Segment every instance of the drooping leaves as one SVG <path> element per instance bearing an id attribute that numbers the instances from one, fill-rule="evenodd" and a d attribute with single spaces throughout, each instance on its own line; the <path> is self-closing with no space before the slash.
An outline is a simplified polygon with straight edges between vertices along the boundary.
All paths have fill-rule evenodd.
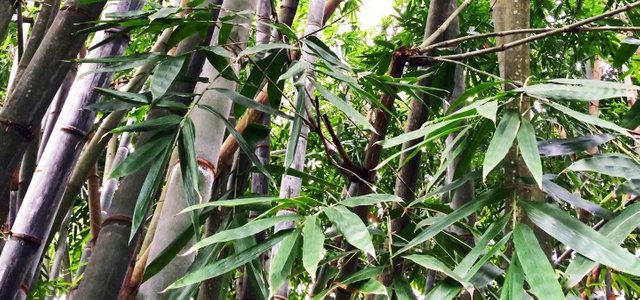
<path id="1" fill-rule="evenodd" d="M 343 235 L 348 242 L 355 247 L 375 257 L 375 250 L 367 228 L 357 215 L 347 209 L 346 207 L 337 205 L 339 206 L 325 208 L 324 212 L 327 217 Z"/>
<path id="2" fill-rule="evenodd" d="M 496 129 L 493 137 L 485 154 L 483 165 L 483 178 L 486 178 L 490 171 L 492 170 L 501 162 L 508 152 L 516 137 L 520 124 L 520 116 L 516 111 L 508 110 L 499 123 Z"/>
<path id="3" fill-rule="evenodd" d="M 519 148 L 523 159 L 538 186 L 542 189 L 542 177 L 543 173 L 542 166 L 536 140 L 535 130 L 532 124 L 527 119 L 522 119 L 520 128 L 517 135 L 518 147 Z"/>
<path id="4" fill-rule="evenodd" d="M 305 269 L 315 280 L 318 264 L 324 255 L 324 241 L 325 237 L 316 215 L 313 215 L 306 217 L 302 233 L 304 238 L 303 243 L 302 261 Z"/>
<path id="5" fill-rule="evenodd" d="M 628 156 L 621 154 L 604 153 L 596 156 L 585 158 L 572 164 L 568 169 L 575 171 L 584 171 L 595 172 L 606 175 L 631 179 L 640 179 L 640 164 L 639 164 Z"/>

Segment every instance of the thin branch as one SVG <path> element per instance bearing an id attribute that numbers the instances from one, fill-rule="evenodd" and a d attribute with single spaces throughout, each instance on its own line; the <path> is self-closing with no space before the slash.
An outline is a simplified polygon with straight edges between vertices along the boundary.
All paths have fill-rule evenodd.
<path id="1" fill-rule="evenodd" d="M 534 34 L 549 32 L 558 28 L 528 28 L 526 29 L 519 29 L 479 34 L 470 35 L 448 40 L 431 45 L 421 50 L 425 52 L 438 48 L 447 47 L 447 46 L 456 45 L 469 40 L 481 39 L 493 37 L 501 37 L 518 34 L 527 34 L 536 33 Z M 599 27 L 578 27 L 571 30 L 570 32 L 590 32 L 613 31 L 623 31 L 636 32 L 640 31 L 640 27 L 610 26 L 601 26 Z"/>
<path id="2" fill-rule="evenodd" d="M 453 21 L 457 19 L 457 16 L 469 6 L 472 0 L 465 0 L 439 27 L 438 27 L 438 28 L 435 32 L 425 39 L 422 44 L 418 48 L 418 50 L 423 53 L 427 51 L 425 49 L 432 43 L 438 39 L 447 29 Z"/>
<path id="3" fill-rule="evenodd" d="M 505 51 L 520 45 L 528 43 L 548 37 L 560 34 L 574 31 L 581 26 L 589 24 L 607 17 L 621 13 L 632 9 L 636 7 L 640 6 L 640 1 L 636 1 L 636 2 L 628 4 L 618 9 L 610 11 L 606 13 L 583 20 L 564 27 L 555 29 L 547 32 L 531 36 L 498 46 L 474 51 L 460 54 L 448 55 L 437 57 L 441 59 L 458 60 L 462 60 L 481 55 L 486 54 Z M 431 60 L 434 58 L 427 56 L 422 56 L 428 59 Z"/>

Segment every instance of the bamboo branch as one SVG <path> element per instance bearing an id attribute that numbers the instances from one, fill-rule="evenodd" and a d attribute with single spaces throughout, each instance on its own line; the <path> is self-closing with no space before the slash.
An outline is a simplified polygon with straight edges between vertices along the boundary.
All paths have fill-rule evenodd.
<path id="1" fill-rule="evenodd" d="M 580 21 L 574 23 L 561 28 L 554 29 L 543 33 L 524 38 L 508 43 L 489 48 L 469 52 L 460 54 L 447 55 L 437 57 L 452 60 L 462 60 L 481 55 L 498 52 L 502 52 L 520 45 L 528 43 L 552 36 L 564 33 L 573 32 L 580 27 L 589 24 L 607 17 L 631 10 L 636 7 L 640 6 L 640 0 L 626 5 L 620 8 Z M 430 56 L 414 56 L 413 59 L 420 57 L 424 57 L 428 60 L 432 60 Z M 418 48 L 421 54 L 425 52 L 422 48 Z"/>
<path id="2" fill-rule="evenodd" d="M 439 27 L 435 32 L 426 38 L 423 42 L 417 49 L 422 52 L 426 52 L 425 48 L 426 48 L 432 43 L 438 39 L 449 27 L 451 23 L 457 19 L 457 16 L 469 6 L 472 0 L 465 0 Z"/>
<path id="3" fill-rule="evenodd" d="M 508 30 L 504 31 L 470 35 L 444 41 L 424 47 L 424 52 L 427 52 L 431 50 L 459 44 L 470 40 L 490 38 L 491 37 L 502 37 L 510 35 L 538 33 L 543 33 L 555 30 L 555 28 L 532 28 L 528 29 L 522 29 Z M 590 32 L 613 31 L 623 31 L 636 32 L 640 31 L 640 27 L 632 26 L 633 27 L 617 26 L 600 26 L 598 27 L 578 27 L 571 30 L 570 32 Z"/>

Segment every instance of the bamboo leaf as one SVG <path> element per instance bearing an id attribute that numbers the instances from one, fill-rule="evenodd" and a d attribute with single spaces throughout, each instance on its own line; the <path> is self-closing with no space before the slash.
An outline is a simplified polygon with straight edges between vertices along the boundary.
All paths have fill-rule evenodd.
<path id="1" fill-rule="evenodd" d="M 272 106 L 262 104 L 255 101 L 240 94 L 233 90 L 222 88 L 213 88 L 213 90 L 222 94 L 232 101 L 237 104 L 269 114 L 278 116 L 290 120 L 294 118 L 278 110 L 271 107 Z"/>
<path id="2" fill-rule="evenodd" d="M 565 139 L 551 139 L 538 142 L 538 150 L 541 156 L 547 157 L 572 154 L 581 152 L 600 145 L 612 140 L 616 138 L 612 135 L 608 134 L 598 134 L 596 135 L 588 135 Z"/>
<path id="3" fill-rule="evenodd" d="M 180 160 L 180 166 L 183 185 L 183 190 L 187 204 L 190 206 L 194 205 L 203 201 L 203 200 L 199 192 L 198 181 L 199 179 L 198 174 L 199 174 L 195 148 L 195 126 L 189 117 L 186 117 L 180 131 L 180 135 L 178 141 L 178 153 Z M 200 237 L 199 232 L 200 224 L 196 212 L 190 213 L 190 217 L 197 241 Z"/>
<path id="4" fill-rule="evenodd" d="M 441 130 L 445 130 L 448 128 L 454 128 L 458 126 L 462 119 L 447 119 L 434 124 L 428 125 L 416 130 L 410 132 L 404 133 L 389 139 L 387 139 L 381 142 L 384 149 L 387 149 L 399 145 L 403 144 L 403 143 L 430 135 Z"/>
<path id="5" fill-rule="evenodd" d="M 338 204 L 349 207 L 353 207 L 365 205 L 370 205 L 387 202 L 404 202 L 401 198 L 397 196 L 389 194 L 367 194 L 367 195 L 352 197 L 339 202 Z"/>
<path id="6" fill-rule="evenodd" d="M 130 69 L 144 65 L 154 63 L 159 61 L 166 56 L 155 53 L 145 53 L 143 54 L 137 54 L 126 56 L 119 56 L 95 58 L 89 58 L 76 60 L 77 62 L 84 63 L 97 63 L 104 64 L 104 66 L 97 68 L 94 72 L 98 73 L 101 72 L 116 72 Z M 89 74 L 81 74 L 81 76 L 87 75 Z"/>
<path id="7" fill-rule="evenodd" d="M 356 109 L 351 106 L 345 101 L 339 98 L 330 91 L 317 82 L 312 81 L 315 87 L 325 98 L 356 123 L 376 133 L 375 129 L 367 119 L 366 117 L 359 113 Z"/>
<path id="8" fill-rule="evenodd" d="M 141 225 L 143 224 L 153 198 L 157 193 L 161 186 L 163 175 L 167 169 L 170 156 L 169 145 L 165 145 L 163 150 L 164 152 L 159 155 L 159 159 L 156 159 L 152 164 L 145 178 L 145 180 L 138 196 L 132 217 L 132 223 L 129 240 L 131 243 Z"/>
<path id="9" fill-rule="evenodd" d="M 553 102 L 547 102 L 546 104 L 580 121 L 597 126 L 615 131 L 621 134 L 626 136 L 630 136 L 629 132 L 625 129 L 611 122 L 586 114 L 581 113 L 561 105 Z"/>
<path id="10" fill-rule="evenodd" d="M 492 223 L 490 227 L 486 231 L 479 240 L 474 247 L 453 270 L 456 274 L 460 274 L 461 278 L 469 278 L 475 274 L 469 274 L 469 272 L 476 261 L 480 256 L 487 248 L 489 244 L 504 228 L 508 220 L 508 216 L 504 216 L 496 222 Z"/>
<path id="11" fill-rule="evenodd" d="M 233 135 L 237 142 L 239 147 L 247 156 L 256 168 L 270 180 L 273 180 L 272 176 L 268 172 L 260 161 L 255 154 L 254 149 L 235 128 L 228 120 L 213 108 L 208 105 L 197 105 L 200 107 L 208 111 L 221 120 L 231 135 Z"/>
<path id="12" fill-rule="evenodd" d="M 286 80 L 295 76 L 299 76 L 301 74 L 311 67 L 308 62 L 304 61 L 296 61 L 288 68 L 286 72 L 279 76 L 280 77 L 276 80 L 279 81 Z"/>
<path id="13" fill-rule="evenodd" d="M 145 120 L 139 123 L 123 126 L 116 128 L 111 131 L 112 133 L 133 132 L 153 131 L 156 130 L 160 131 L 174 128 L 181 123 L 183 119 L 180 116 L 173 114 L 161 117 Z"/>
<path id="14" fill-rule="evenodd" d="M 586 200 L 568 191 L 567 190 L 551 181 L 546 175 L 543 179 L 543 191 L 554 199 L 558 201 L 563 201 L 568 203 L 575 207 L 579 208 L 588 212 L 594 215 L 608 220 L 612 218 L 613 214 L 609 210 L 605 209 L 598 205 L 592 202 Z"/>
<path id="15" fill-rule="evenodd" d="M 603 235 L 608 237 L 614 243 L 622 243 L 629 235 L 633 231 L 640 225 L 640 203 L 637 202 L 624 209 L 619 215 L 605 223 L 598 232 Z M 582 255 L 578 255 L 571 262 L 565 271 L 565 275 L 567 279 L 567 286 L 572 287 L 579 283 L 585 275 L 586 275 L 598 264 Z"/>
<path id="16" fill-rule="evenodd" d="M 150 89 L 153 99 L 158 99 L 166 93 L 173 82 L 177 77 L 180 73 L 186 59 L 186 56 L 183 55 L 179 56 L 170 56 L 160 62 L 153 74 L 150 80 Z"/>
<path id="17" fill-rule="evenodd" d="M 403 247 L 394 254 L 397 255 L 407 251 L 415 246 L 424 242 L 430 239 L 443 230 L 463 218 L 471 214 L 481 208 L 491 203 L 504 199 L 506 192 L 502 190 L 491 190 L 480 195 L 474 200 L 453 211 L 453 212 L 443 217 L 435 223 L 417 235 Z"/>
<path id="18" fill-rule="evenodd" d="M 500 297 L 500 300 L 524 299 L 526 293 L 525 292 L 523 287 L 524 285 L 524 272 L 521 267 L 516 254 L 513 257 L 509 266 L 505 280 Z"/>
<path id="19" fill-rule="evenodd" d="M 442 281 L 437 285 L 426 295 L 425 300 L 449 300 L 453 299 L 460 293 L 461 289 L 460 287 L 452 283 L 446 281 Z"/>
<path id="20" fill-rule="evenodd" d="M 254 198 L 242 198 L 227 200 L 221 200 L 202 203 L 190 206 L 182 210 L 180 213 L 183 213 L 204 208 L 211 207 L 233 207 L 246 205 L 259 204 L 268 204 L 280 200 L 284 200 L 284 198 L 274 197 L 256 197 Z"/>
<path id="21" fill-rule="evenodd" d="M 540 97 L 559 100 L 570 100 L 589 101 L 624 97 L 626 93 L 625 89 L 608 87 L 609 86 L 582 85 L 580 86 L 575 85 L 553 84 L 545 83 L 522 87 L 514 90 L 518 92 L 522 92 Z"/>
<path id="22" fill-rule="evenodd" d="M 631 179 L 640 179 L 640 165 L 628 156 L 620 154 L 605 153 L 607 154 L 600 154 L 596 156 L 585 158 L 572 164 L 568 169 L 575 171 L 584 171 L 595 172 L 606 175 Z"/>
<path id="23" fill-rule="evenodd" d="M 334 188 L 341 188 L 340 186 L 334 183 L 312 175 L 307 173 L 303 171 L 292 169 L 287 169 L 283 166 L 275 165 L 264 165 L 265 169 L 270 173 L 279 174 L 284 174 L 300 178 L 308 184 L 318 184 Z M 257 171 L 254 167 L 250 170 L 253 172 Z"/>
<path id="24" fill-rule="evenodd" d="M 528 216 L 532 221 L 537 226 L 559 241 L 574 249 L 577 252 L 593 260 L 609 266 L 623 272 L 629 273 L 638 276 L 640 273 L 640 260 L 607 237 L 602 234 L 595 231 L 578 220 L 568 215 L 564 212 L 546 203 L 538 202 L 529 202 L 521 201 L 520 204 L 525 210 Z"/>
<path id="25" fill-rule="evenodd" d="M 483 165 L 483 179 L 485 179 L 491 170 L 492 170 L 501 162 L 508 152 L 516 137 L 520 124 L 520 118 L 518 113 L 512 110 L 508 110 L 500 121 L 496 129 L 493 137 L 485 154 Z"/>
<path id="26" fill-rule="evenodd" d="M 303 244 L 302 262 L 305 269 L 314 280 L 316 277 L 316 272 L 318 264 L 324 256 L 324 241 L 325 237 L 316 215 L 306 216 L 302 233 L 304 237 Z"/>
<path id="27" fill-rule="evenodd" d="M 302 129 L 303 123 L 302 117 L 305 115 L 306 97 L 305 93 L 306 93 L 305 87 L 301 84 L 297 84 L 296 87 L 297 93 L 295 106 L 296 114 L 293 121 L 291 128 L 290 136 L 288 140 L 285 156 L 285 168 L 289 168 L 293 162 L 298 145 L 298 141 L 300 138 L 300 134 Z"/>
<path id="28" fill-rule="evenodd" d="M 158 158 L 163 151 L 173 142 L 173 136 L 166 134 L 160 134 L 155 136 L 143 145 L 142 145 L 129 155 L 116 167 L 115 167 L 111 173 L 110 178 L 119 178 L 133 173 L 139 170 Z"/>
<path id="29" fill-rule="evenodd" d="M 122 92 L 117 90 L 95 87 L 95 91 L 103 95 L 115 98 L 124 102 L 133 104 L 137 106 L 147 105 L 150 104 L 150 100 L 143 94 L 134 93 L 126 92 Z"/>
<path id="30" fill-rule="evenodd" d="M 452 270 L 439 260 L 432 256 L 428 255 L 424 255 L 412 254 L 413 255 L 404 256 L 404 258 L 410 260 L 419 265 L 425 268 L 443 273 L 449 277 L 459 282 L 466 289 L 471 293 L 473 293 L 473 286 L 469 282 L 465 280 L 458 274 Z"/>
<path id="31" fill-rule="evenodd" d="M 640 89 L 640 86 L 629 84 L 617 82 L 601 80 L 591 79 L 579 79 L 561 78 L 556 79 L 552 79 L 548 81 L 550 82 L 564 84 L 584 86 L 590 86 L 607 88 L 612 89 L 636 89 L 636 90 Z"/>
<path id="32" fill-rule="evenodd" d="M 187 274 L 169 286 L 166 290 L 179 288 L 200 282 L 224 274 L 241 266 L 253 260 L 266 251 L 270 250 L 274 245 L 291 235 L 296 234 L 291 231 L 283 231 L 277 233 L 270 238 L 263 242 L 255 245 L 243 251 L 220 260 L 216 260 L 202 268 Z"/>
<path id="33" fill-rule="evenodd" d="M 381 283 L 377 280 L 372 278 L 363 282 L 356 283 L 351 286 L 354 290 L 360 293 L 367 295 L 373 294 L 374 295 L 387 295 L 388 299 L 388 293 L 386 287 Z"/>
<path id="34" fill-rule="evenodd" d="M 370 236 L 366 226 L 357 215 L 350 211 L 345 206 L 337 206 L 333 207 L 328 207 L 323 210 L 328 219 L 335 225 L 338 230 L 351 245 L 375 257 L 375 250 Z"/>
<path id="35" fill-rule="evenodd" d="M 521 156 L 539 187 L 542 188 L 542 177 L 543 173 L 542 166 L 536 140 L 535 130 L 531 123 L 527 119 L 522 119 L 520 128 L 517 135 L 518 146 L 521 152 Z"/>
<path id="36" fill-rule="evenodd" d="M 240 227 L 235 228 L 223 231 L 203 239 L 198 242 L 183 254 L 187 255 L 207 246 L 218 243 L 235 240 L 251 236 L 272 227 L 281 222 L 288 221 L 298 221 L 301 217 L 297 215 L 284 215 L 264 219 L 260 219 L 252 221 Z"/>
<path id="37" fill-rule="evenodd" d="M 534 295 L 541 299 L 556 299 L 560 300 L 564 299 L 564 294 L 560 285 L 556 279 L 556 275 L 544 252 L 540 246 L 536 237 L 531 229 L 523 224 L 519 223 L 514 226 L 513 237 L 515 249 L 519 262 L 521 262 L 524 273 Z"/>
<path id="38" fill-rule="evenodd" d="M 247 48 L 239 53 L 238 57 L 251 55 L 260 52 L 272 50 L 276 49 L 280 49 L 295 50 L 299 48 L 297 46 L 281 43 L 269 43 L 267 44 L 258 44 L 254 46 Z"/>
<path id="39" fill-rule="evenodd" d="M 495 123 L 496 121 L 497 114 L 498 108 L 498 102 L 496 101 L 489 101 L 487 103 L 477 107 L 476 110 L 477 111 L 479 115 L 490 120 Z"/>
<path id="40" fill-rule="evenodd" d="M 284 284 L 290 275 L 293 264 L 297 257 L 299 251 L 300 229 L 294 231 L 294 234 L 288 236 L 273 248 L 278 249 L 275 255 L 272 259 L 269 269 L 269 287 L 273 296 Z"/>

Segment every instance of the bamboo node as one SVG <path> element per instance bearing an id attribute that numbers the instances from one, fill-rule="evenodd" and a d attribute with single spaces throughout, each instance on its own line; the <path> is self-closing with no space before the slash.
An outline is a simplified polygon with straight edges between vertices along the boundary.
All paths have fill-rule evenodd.
<path id="1" fill-rule="evenodd" d="M 202 167 L 206 169 L 212 173 L 210 174 L 216 174 L 215 171 L 216 167 L 211 162 L 207 160 L 202 158 L 198 158 L 197 160 L 197 164 Z"/>
<path id="2" fill-rule="evenodd" d="M 130 217 L 131 216 L 114 214 L 115 215 L 110 215 L 106 218 L 103 220 L 102 225 L 103 228 L 109 224 L 112 223 L 118 223 L 127 226 L 131 226 L 132 222 L 132 218 Z"/>
<path id="3" fill-rule="evenodd" d="M 79 136 L 79 137 L 83 138 L 86 136 L 87 132 L 79 128 L 69 125 L 62 127 L 61 130 L 68 133 Z"/>
<path id="4" fill-rule="evenodd" d="M 37 246 L 38 246 L 42 243 L 40 238 L 27 234 L 18 233 L 12 232 L 10 232 L 10 238 L 13 240 L 28 242 L 29 242 Z"/>
<path id="5" fill-rule="evenodd" d="M 4 125 L 5 127 L 5 132 L 12 130 L 16 132 L 21 136 L 22 136 L 25 141 L 30 141 L 33 139 L 33 135 L 32 126 L 30 125 L 25 125 L 19 124 L 10 120 L 2 119 L 0 119 L 0 124 Z"/>

